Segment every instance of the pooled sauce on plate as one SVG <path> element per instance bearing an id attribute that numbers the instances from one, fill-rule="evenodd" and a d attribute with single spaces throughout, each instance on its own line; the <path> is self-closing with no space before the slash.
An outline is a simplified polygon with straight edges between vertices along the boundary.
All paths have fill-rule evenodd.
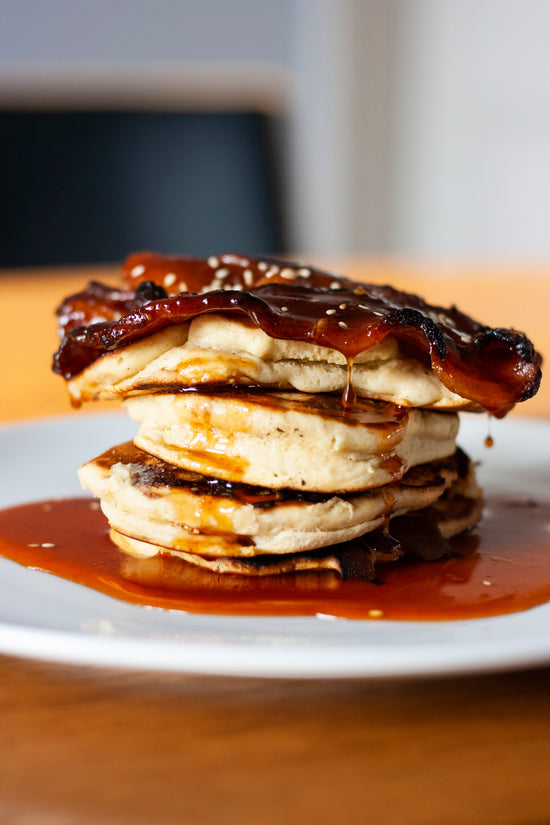
<path id="1" fill-rule="evenodd" d="M 30 568 L 45 571 L 131 603 L 197 613 L 241 615 L 323 615 L 353 619 L 440 620 L 486 617 L 518 612 L 550 601 L 550 503 L 507 495 L 488 497 L 481 522 L 473 532 L 451 539 L 456 556 L 439 561 L 402 561 L 377 568 L 379 580 L 376 584 L 341 579 L 334 573 L 300 573 L 282 576 L 252 577 L 213 574 L 176 559 L 153 558 L 136 560 L 119 552 L 109 539 L 107 523 L 96 502 L 86 498 L 64 499 L 21 505 L 0 511 L 0 555 Z M 176 590 L 170 588 L 170 569 L 186 574 Z M 143 585 L 143 576 L 163 586 Z"/>

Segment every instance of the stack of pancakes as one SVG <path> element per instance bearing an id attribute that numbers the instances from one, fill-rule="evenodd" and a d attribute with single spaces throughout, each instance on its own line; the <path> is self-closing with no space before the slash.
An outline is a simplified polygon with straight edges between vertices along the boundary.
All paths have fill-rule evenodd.
<path id="1" fill-rule="evenodd" d="M 261 575 L 328 569 L 372 581 L 376 564 L 393 561 L 408 553 L 434 559 L 450 552 L 449 538 L 475 525 L 481 513 L 481 496 L 470 460 L 456 447 L 460 409 L 489 409 L 498 415 L 535 391 L 540 379 L 539 358 L 523 335 L 502 330 L 492 331 L 454 310 L 444 310 L 389 288 L 371 287 L 297 265 L 227 255 L 202 261 L 145 254 L 130 257 L 124 267 L 125 291 L 94 284 L 62 304 L 58 312 L 64 338 L 53 367 L 64 376 L 74 404 L 97 398 L 120 398 L 139 427 L 134 441 L 114 447 L 80 468 L 80 481 L 98 497 L 111 529 L 111 539 L 124 553 L 141 559 L 168 555 L 217 573 Z M 514 375 L 515 385 L 502 390 L 504 371 Z"/>

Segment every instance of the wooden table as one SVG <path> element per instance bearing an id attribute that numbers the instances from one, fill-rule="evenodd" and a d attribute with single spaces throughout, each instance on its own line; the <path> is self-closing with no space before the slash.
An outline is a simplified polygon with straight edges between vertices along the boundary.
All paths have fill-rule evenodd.
<path id="1" fill-rule="evenodd" d="M 183 823 L 195 825 L 366 823 L 405 825 L 472 825 L 534 825 L 550 821 L 550 669 L 471 677 L 385 681 L 267 680 L 173 675 L 59 665 L 0 656 L 0 822 L 28 825 Z M 40 415 L 71 413 L 61 380 L 49 374 L 50 353 L 55 347 L 53 309 L 61 297 L 80 288 L 92 276 L 114 282 L 114 270 L 1 273 L 0 293 L 3 390 L 0 402 L 0 421 L 10 421 Z M 451 301 L 489 323 L 526 329 L 542 352 L 550 356 L 550 269 L 428 267 L 357 261 L 346 264 L 346 272 L 366 279 L 395 282 L 444 303 Z M 544 386 L 538 397 L 513 414 L 550 416 L 550 397 Z"/>

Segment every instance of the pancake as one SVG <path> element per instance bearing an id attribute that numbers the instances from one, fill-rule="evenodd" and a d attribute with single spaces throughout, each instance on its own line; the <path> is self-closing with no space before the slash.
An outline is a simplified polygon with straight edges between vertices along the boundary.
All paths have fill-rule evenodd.
<path id="1" fill-rule="evenodd" d="M 345 357 L 335 350 L 306 343 L 273 339 L 261 330 L 240 321 L 214 314 L 195 318 L 188 323 L 166 328 L 154 335 L 154 346 L 149 347 L 149 337 L 106 354 L 67 382 L 69 394 L 75 403 L 101 399 L 122 399 L 134 396 L 201 387 L 258 387 L 314 393 L 343 392 L 348 382 L 348 369 Z M 446 410 L 474 408 L 472 402 L 449 390 L 426 364 L 419 360 L 405 356 L 394 338 L 388 337 L 381 343 L 357 355 L 353 367 L 353 386 L 357 395 L 363 398 L 381 399 L 398 405 Z"/>
<path id="2" fill-rule="evenodd" d="M 329 394 L 282 393 L 231 393 L 205 394 L 193 392 L 174 395 L 143 396 L 125 401 L 127 410 L 141 426 L 134 440 L 140 448 L 170 463 L 207 475 L 266 487 L 301 489 L 327 492 L 361 490 L 398 480 L 409 467 L 446 457 L 454 453 L 459 424 L 458 415 L 400 408 L 386 403 L 358 399 L 354 407 L 342 414 L 341 397 Z"/>
<path id="3" fill-rule="evenodd" d="M 348 542 L 326 546 L 311 551 L 282 554 L 263 553 L 252 557 L 203 555 L 192 551 L 193 547 L 187 546 L 182 550 L 161 546 L 128 536 L 114 529 L 110 531 L 111 539 L 125 555 L 122 567 L 125 576 L 143 584 L 177 587 L 179 583 L 188 583 L 193 574 L 190 570 L 196 568 L 216 574 L 262 577 L 308 572 L 322 573 L 332 571 L 342 578 L 356 577 L 366 581 L 374 581 L 376 577 L 375 565 L 396 562 L 405 555 L 433 561 L 453 554 L 448 539 L 475 526 L 480 517 L 482 502 L 473 488 L 471 497 L 462 495 L 452 486 L 437 509 L 429 508 L 390 519 L 386 530 L 376 529 Z M 460 509 L 460 520 L 455 519 Z"/>
<path id="4" fill-rule="evenodd" d="M 426 507 L 437 501 L 464 471 L 460 452 L 443 461 L 425 464 L 406 473 L 400 484 L 387 485 L 360 493 L 345 495 L 320 494 L 287 490 L 282 491 L 221 481 L 184 470 L 157 459 L 128 442 L 110 450 L 83 466 L 79 472 L 80 482 L 97 496 L 112 528 L 118 532 L 151 545 L 212 557 L 249 557 L 265 553 L 291 554 L 347 541 L 383 526 L 391 514 L 399 514 Z"/>

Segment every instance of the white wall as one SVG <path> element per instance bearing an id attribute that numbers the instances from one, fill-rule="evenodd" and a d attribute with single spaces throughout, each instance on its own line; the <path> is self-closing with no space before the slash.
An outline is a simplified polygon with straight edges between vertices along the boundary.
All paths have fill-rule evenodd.
<path id="1" fill-rule="evenodd" d="M 204 61 L 287 62 L 289 17 L 292 0 L 0 0 L 0 60 L 41 62 L 60 61 L 66 62 L 133 61 Z"/>
<path id="2" fill-rule="evenodd" d="M 395 92 L 394 169 L 390 236 L 392 251 L 416 256 L 542 259 L 550 257 L 550 47 L 550 3 L 543 0 L 411 0 L 401 4 L 396 49 L 398 83 Z"/>
<path id="3" fill-rule="evenodd" d="M 175 106 L 252 103 L 289 117 L 283 141 L 288 199 L 286 211 L 294 248 L 315 253 L 363 252 L 461 258 L 550 258 L 550 233 L 547 228 L 550 203 L 550 2 L 539 0 L 0 0 L 0 103 L 33 97 L 48 105 L 47 88 L 58 83 L 74 98 L 97 95 L 103 100 L 142 99 L 147 106 L 173 99 Z"/>

